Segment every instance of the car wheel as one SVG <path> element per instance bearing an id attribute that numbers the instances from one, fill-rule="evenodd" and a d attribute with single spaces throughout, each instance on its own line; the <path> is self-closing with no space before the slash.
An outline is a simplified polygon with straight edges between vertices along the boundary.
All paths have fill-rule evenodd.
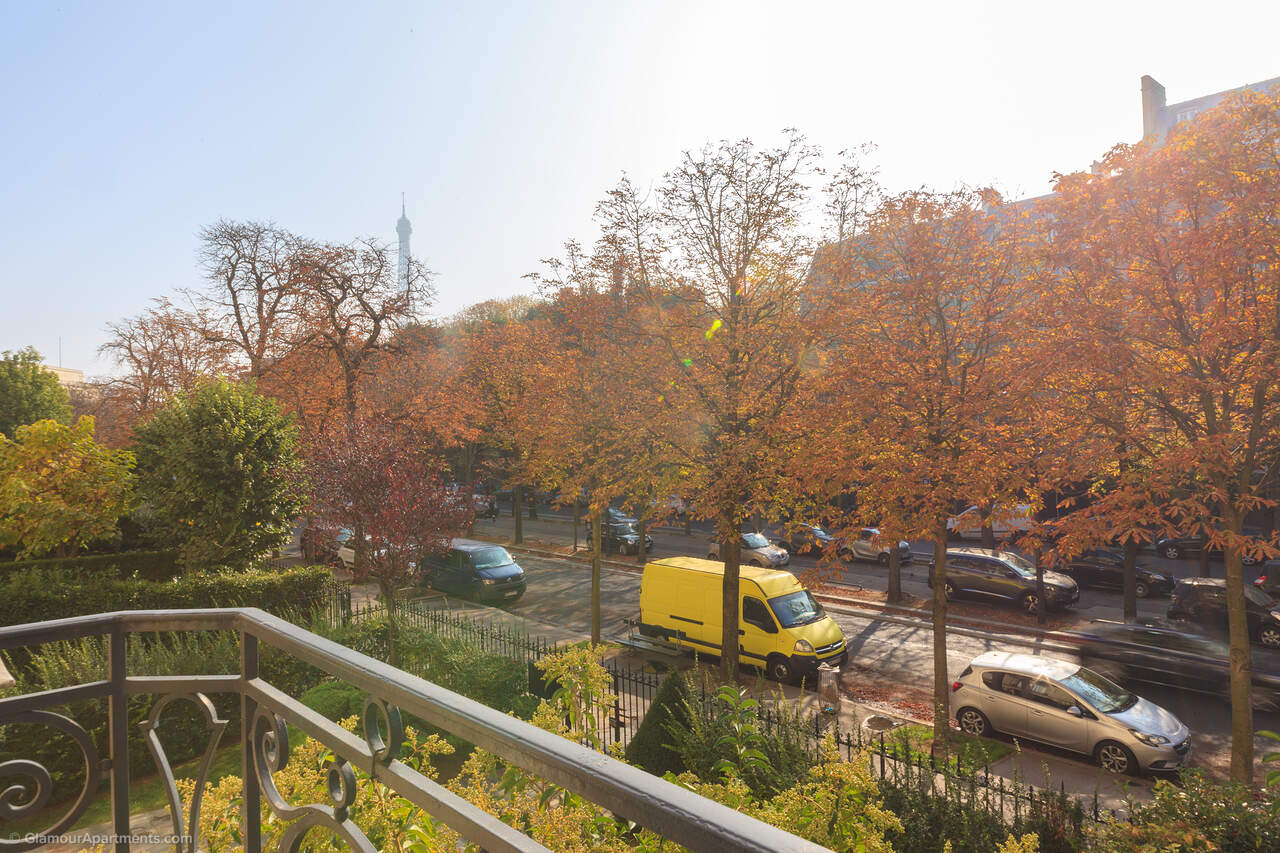
<path id="1" fill-rule="evenodd" d="M 961 730 L 967 734 L 980 737 L 990 736 L 994 731 L 985 715 L 976 709 L 969 707 L 960 709 L 957 713 L 956 718 Z"/>
<path id="2" fill-rule="evenodd" d="M 766 563 L 759 559 L 753 559 L 750 564 L 757 567 L 762 568 L 767 568 Z"/>
<path id="3" fill-rule="evenodd" d="M 768 677 L 780 683 L 788 683 L 792 680 L 793 672 L 790 662 L 784 657 L 780 655 L 772 655 L 768 660 L 766 664 L 766 670 Z"/>
<path id="4" fill-rule="evenodd" d="M 956 593 L 955 587 L 949 580 L 944 583 L 944 596 L 947 601 L 953 600 Z"/>
<path id="5" fill-rule="evenodd" d="M 1179 547 L 1175 544 L 1170 543 L 1162 547 L 1162 554 L 1169 559 L 1178 559 L 1181 553 Z"/>
<path id="6" fill-rule="evenodd" d="M 1136 766 L 1136 760 L 1130 750 L 1122 744 L 1115 741 L 1103 741 L 1095 748 L 1095 757 L 1099 765 L 1107 771 L 1120 775 L 1132 773 Z"/>
<path id="7" fill-rule="evenodd" d="M 890 559 L 890 555 L 887 553 L 880 553 L 877 558 L 877 561 L 881 566 L 886 567 L 889 565 Z"/>
<path id="8" fill-rule="evenodd" d="M 1025 593 L 1020 600 L 1021 607 L 1025 613 L 1032 615 L 1036 614 L 1039 608 L 1039 600 L 1035 593 Z"/>
<path id="9" fill-rule="evenodd" d="M 1146 582 L 1140 581 L 1135 582 L 1135 593 L 1138 598 L 1147 598 L 1150 594 L 1150 589 Z"/>
<path id="10" fill-rule="evenodd" d="M 713 560 L 718 560 L 718 555 L 713 552 L 709 552 L 706 559 Z"/>
<path id="11" fill-rule="evenodd" d="M 1280 627 L 1272 625 L 1263 625 L 1258 632 L 1258 641 L 1264 646 L 1272 648 L 1280 648 Z"/>

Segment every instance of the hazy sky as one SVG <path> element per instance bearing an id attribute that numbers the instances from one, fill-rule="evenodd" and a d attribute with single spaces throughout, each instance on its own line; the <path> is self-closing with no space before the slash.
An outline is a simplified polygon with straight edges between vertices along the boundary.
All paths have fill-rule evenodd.
<path id="1" fill-rule="evenodd" d="M 1046 192 L 1053 172 L 1082 169 L 1114 143 L 1140 136 L 1140 75 L 1150 74 L 1167 86 L 1170 103 L 1280 75 L 1280 3 L 976 2 L 588 2 L 470 3 L 377 2 L 63 3 L 7 0 L 0 35 L 0 162 L 0 350 L 33 345 L 55 364 L 61 335 L 63 364 L 95 374 L 111 369 L 97 354 L 106 323 L 142 312 L 150 299 L 198 283 L 195 232 L 219 218 L 270 220 L 314 239 L 341 240 L 371 235 L 394 242 L 401 192 L 406 192 L 415 254 L 438 273 L 436 314 L 528 289 L 520 278 L 572 236 L 590 242 L 592 206 L 624 171 L 646 186 L 676 163 L 682 150 L 725 137 L 775 143 L 782 128 L 797 127 L 830 153 L 871 140 L 888 189 L 993 183 L 1014 197 Z"/>

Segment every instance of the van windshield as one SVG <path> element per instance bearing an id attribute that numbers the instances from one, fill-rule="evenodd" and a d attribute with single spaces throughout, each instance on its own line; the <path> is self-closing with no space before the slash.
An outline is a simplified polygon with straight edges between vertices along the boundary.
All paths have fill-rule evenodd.
<path id="1" fill-rule="evenodd" d="M 473 566 L 477 569 L 484 569 L 493 568 L 510 564 L 513 560 L 505 549 L 500 547 L 492 547 L 477 550 L 472 553 Z"/>
<path id="2" fill-rule="evenodd" d="M 806 589 L 789 594 L 769 599 L 768 604 L 782 626 L 786 628 L 812 623 L 824 618 L 826 614 L 822 607 Z"/>

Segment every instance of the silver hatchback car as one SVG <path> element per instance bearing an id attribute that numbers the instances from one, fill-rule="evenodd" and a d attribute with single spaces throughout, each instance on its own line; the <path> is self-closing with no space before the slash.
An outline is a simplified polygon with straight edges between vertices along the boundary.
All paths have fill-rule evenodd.
<path id="1" fill-rule="evenodd" d="M 989 652 L 975 658 L 952 685 L 952 704 L 957 722 L 965 733 L 982 736 L 998 732 L 1093 756 L 1104 769 L 1117 773 L 1173 769 L 1185 763 L 1190 753 L 1191 741 L 1188 728 L 1169 712 L 1077 664 L 1030 655 Z"/>

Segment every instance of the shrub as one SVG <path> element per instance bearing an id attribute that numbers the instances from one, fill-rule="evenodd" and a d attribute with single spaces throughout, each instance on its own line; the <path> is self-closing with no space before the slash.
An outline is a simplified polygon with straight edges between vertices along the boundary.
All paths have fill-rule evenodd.
<path id="1" fill-rule="evenodd" d="M 625 756 L 626 761 L 655 775 L 662 775 L 668 772 L 679 774 L 688 769 L 673 744 L 673 739 L 669 731 L 673 725 L 686 730 L 692 725 L 689 716 L 690 692 L 685 674 L 673 669 L 662 681 L 639 727 L 626 747 Z"/>
<path id="2" fill-rule="evenodd" d="M 164 582 L 85 575 L 78 571 L 53 568 L 38 568 L 12 573 L 0 580 L 0 599 L 5 602 L 0 622 L 9 625 L 123 610 L 254 606 L 280 615 L 327 606 L 333 581 L 330 570 L 324 567 L 298 567 L 280 570 L 254 570 L 232 573 L 193 575 Z"/>
<path id="3" fill-rule="evenodd" d="M 340 681 L 326 681 L 312 687 L 300 696 L 300 701 L 308 707 L 330 720 L 335 721 L 362 714 L 366 696 L 364 692 L 355 687 Z"/>
<path id="4" fill-rule="evenodd" d="M 136 578 L 159 582 L 173 579 L 182 573 L 176 562 L 177 551 L 172 550 L 151 550 L 75 556 L 62 558 L 50 558 L 0 562 L 0 574 L 5 576 L 34 569 L 63 571 L 68 574 L 91 575 L 95 577 Z"/>

